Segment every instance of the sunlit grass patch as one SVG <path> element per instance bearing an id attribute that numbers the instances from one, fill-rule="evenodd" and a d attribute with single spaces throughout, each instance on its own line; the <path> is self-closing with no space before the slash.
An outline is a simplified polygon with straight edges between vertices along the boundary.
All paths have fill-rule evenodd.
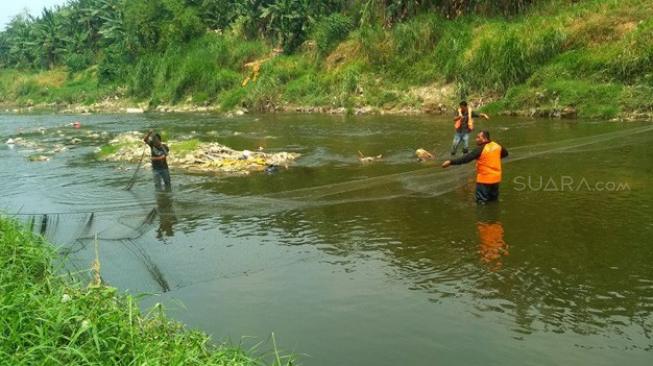
<path id="1" fill-rule="evenodd" d="M 191 139 L 175 142 L 170 144 L 170 148 L 173 154 L 178 156 L 182 156 L 197 149 L 201 142 L 199 139 Z"/>

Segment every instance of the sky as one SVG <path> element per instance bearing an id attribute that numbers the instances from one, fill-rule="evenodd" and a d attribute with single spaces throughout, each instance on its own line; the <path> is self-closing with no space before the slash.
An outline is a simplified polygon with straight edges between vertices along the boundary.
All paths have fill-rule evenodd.
<path id="1" fill-rule="evenodd" d="M 0 31 L 5 29 L 6 26 L 13 17 L 27 9 L 30 14 L 34 16 L 40 15 L 43 8 L 46 7 L 50 8 L 55 5 L 62 5 L 68 2 L 68 0 L 0 0 Z"/>

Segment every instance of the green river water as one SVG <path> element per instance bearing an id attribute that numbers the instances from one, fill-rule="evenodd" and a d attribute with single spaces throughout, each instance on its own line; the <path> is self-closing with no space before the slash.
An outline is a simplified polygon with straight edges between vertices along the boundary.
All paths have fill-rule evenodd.
<path id="1" fill-rule="evenodd" d="M 538 120 L 502 117 L 477 122 L 511 153 L 505 161 L 500 203 L 478 207 L 473 200 L 474 184 L 473 165 L 443 169 L 438 164 L 447 157 L 453 133 L 451 118 L 427 116 L 373 116 L 351 117 L 294 114 L 227 117 L 213 115 L 0 115 L 0 211 L 19 217 L 56 244 L 70 269 L 88 269 L 95 255 L 93 238 L 97 233 L 103 280 L 122 290 L 145 294 L 144 306 L 164 302 L 171 316 L 216 338 L 270 350 L 272 332 L 282 353 L 294 353 L 303 365 L 653 365 L 653 126 L 649 123 Z M 219 142 L 236 149 L 301 152 L 298 162 L 273 174 L 255 173 L 240 177 L 172 171 L 173 193 L 155 194 L 149 169 L 142 169 L 132 191 L 125 191 L 135 165 L 95 161 L 93 150 L 121 132 L 153 127 L 176 137 Z M 75 137 L 82 141 L 44 162 L 30 162 L 28 156 Z M 438 162 L 418 163 L 413 152 L 420 147 L 436 151 Z M 20 136 L 40 145 L 29 148 L 6 145 L 6 140 Z M 384 154 L 382 160 L 365 166 L 358 161 L 358 150 L 367 155 Z M 79 131 L 65 125 L 80 120 Z"/>

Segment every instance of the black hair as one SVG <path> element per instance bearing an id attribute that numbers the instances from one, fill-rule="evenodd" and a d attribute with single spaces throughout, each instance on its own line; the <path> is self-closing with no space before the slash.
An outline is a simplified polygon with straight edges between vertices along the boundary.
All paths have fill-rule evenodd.
<path id="1" fill-rule="evenodd" d="M 155 133 L 154 136 L 155 139 L 159 141 L 162 141 L 162 138 L 160 134 L 159 133 Z"/>
<path id="2" fill-rule="evenodd" d="M 459 105 L 459 106 L 463 107 L 467 107 L 467 102 L 464 100 L 460 102 Z"/>
<path id="3" fill-rule="evenodd" d="M 485 138 L 489 141 L 490 139 L 490 135 L 489 131 L 485 130 L 481 130 L 480 132 L 482 133 Z"/>

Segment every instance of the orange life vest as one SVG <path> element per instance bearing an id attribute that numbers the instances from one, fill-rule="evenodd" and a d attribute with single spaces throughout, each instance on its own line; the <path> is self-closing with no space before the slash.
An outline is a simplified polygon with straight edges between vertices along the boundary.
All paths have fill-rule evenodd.
<path id="1" fill-rule="evenodd" d="M 457 118 L 455 120 L 455 124 L 454 126 L 457 131 L 461 126 L 461 125 L 463 118 L 463 114 L 461 108 L 458 108 L 457 112 L 458 114 Z M 472 115 L 472 108 L 468 106 L 467 110 L 468 114 L 468 127 L 469 131 L 472 131 L 474 127 L 474 121 Z"/>
<path id="2" fill-rule="evenodd" d="M 501 156 L 502 147 L 498 144 L 491 141 L 484 145 L 482 152 L 476 163 L 477 175 L 477 183 L 492 184 L 499 183 L 502 177 Z"/>

